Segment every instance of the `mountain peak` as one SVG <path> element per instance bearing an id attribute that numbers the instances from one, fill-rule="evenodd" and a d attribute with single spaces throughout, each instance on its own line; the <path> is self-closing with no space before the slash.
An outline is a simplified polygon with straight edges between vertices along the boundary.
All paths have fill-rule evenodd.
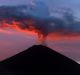
<path id="1" fill-rule="evenodd" d="M 34 46 L 33 46 L 26 50 L 8 59 L 1 62 L 1 65 L 4 66 L 4 70 L 6 68 L 7 70 L 13 72 L 18 74 L 16 75 L 24 75 L 22 74 L 27 75 L 25 74 L 30 75 L 34 75 L 32 74 L 37 75 L 44 75 L 42 74 L 46 75 L 44 74 L 51 75 L 55 75 L 53 74 L 57 75 L 61 74 L 62 75 L 71 75 L 75 74 L 76 75 L 78 72 L 78 67 L 79 65 L 77 63 L 70 59 L 60 54 L 49 48 L 45 46 L 40 45 L 36 45 Z"/>

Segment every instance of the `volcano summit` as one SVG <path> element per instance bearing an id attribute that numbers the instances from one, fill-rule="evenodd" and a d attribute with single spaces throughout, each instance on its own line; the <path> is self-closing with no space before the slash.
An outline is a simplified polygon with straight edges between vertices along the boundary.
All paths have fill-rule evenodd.
<path id="1" fill-rule="evenodd" d="M 40 45 L 36 45 L 34 46 L 33 46 L 26 50 L 10 58 L 5 60 L 0 63 L 0 75 L 8 75 L 6 74 L 11 75 L 17 75 L 15 74 L 20 75 L 47 75 L 45 74 L 50 75 L 55 75 L 53 74 L 58 75 L 74 75 L 72 74 L 78 75 L 79 73 L 79 65 L 77 63 L 70 59 L 66 57 L 65 56 L 58 53 L 53 50 L 50 49 L 50 48 Z"/>

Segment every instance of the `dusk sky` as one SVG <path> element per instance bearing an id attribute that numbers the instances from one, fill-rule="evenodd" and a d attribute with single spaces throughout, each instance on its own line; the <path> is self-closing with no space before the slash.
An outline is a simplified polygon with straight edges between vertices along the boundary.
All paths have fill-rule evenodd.
<path id="1" fill-rule="evenodd" d="M 80 13 L 80 7 L 79 9 L 80 5 L 80 0 L 68 0 L 70 1 L 66 0 L 0 0 L 0 5 L 21 5 L 25 4 L 25 5 L 30 3 L 32 1 L 41 1 L 45 3 L 47 6 L 48 4 L 48 7 L 52 9 L 53 7 L 57 7 L 55 8 L 60 7 L 58 8 L 63 7 L 68 7 L 72 9 L 73 9 L 74 12 L 77 17 L 80 17 L 79 11 Z"/>
<path id="2" fill-rule="evenodd" d="M 33 32 L 28 32 L 26 33 L 18 31 L 12 30 L 8 29 L 10 30 L 5 30 L 0 28 L 0 60 L 3 60 L 12 56 L 24 50 L 25 49 L 26 49 L 33 45 L 37 44 L 38 39 L 37 35 L 32 33 Z M 58 52 L 59 52 L 72 59 L 78 62 L 79 60 L 80 62 L 80 36 L 78 33 L 78 36 L 67 37 L 67 40 L 66 37 L 61 36 L 57 36 L 55 39 L 53 36 L 48 37 L 47 39 L 47 43 L 48 47 L 49 47 L 57 51 Z M 67 8 L 65 7 L 70 8 L 73 10 L 75 16 L 79 18 L 80 18 L 80 0 L 38 0 L 37 1 L 41 1 L 45 3 L 50 9 L 51 10 L 54 8 L 52 7 L 58 8 L 62 7 Z M 0 6 L 7 5 L 26 5 L 30 3 L 30 1 L 36 1 L 36 0 L 0 0 Z M 53 14 L 53 12 L 49 12 L 52 14 Z"/>

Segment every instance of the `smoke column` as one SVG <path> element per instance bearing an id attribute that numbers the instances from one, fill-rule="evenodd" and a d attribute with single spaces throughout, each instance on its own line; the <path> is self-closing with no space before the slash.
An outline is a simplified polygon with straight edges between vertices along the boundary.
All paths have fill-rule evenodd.
<path id="1" fill-rule="evenodd" d="M 67 8 L 59 9 L 59 13 L 61 14 L 61 17 L 50 16 L 48 8 L 44 3 L 40 2 L 35 2 L 35 0 L 32 0 L 32 4 L 31 2 L 32 5 L 26 6 L 27 5 L 17 6 L 1 6 L 0 9 L 0 28 L 11 28 L 16 30 L 19 31 L 26 33 L 27 31 L 27 30 L 37 33 L 39 39 L 39 43 L 44 44 L 45 46 L 46 39 L 48 35 L 52 33 L 55 34 L 53 33 L 58 33 L 62 35 L 75 34 L 80 34 L 80 22 L 79 20 L 78 22 L 74 16 L 73 11 L 69 8 Z M 56 9 L 56 12 L 58 12 L 58 9 Z M 61 13 L 60 11 L 61 9 Z M 55 12 L 54 10 L 53 12 Z"/>

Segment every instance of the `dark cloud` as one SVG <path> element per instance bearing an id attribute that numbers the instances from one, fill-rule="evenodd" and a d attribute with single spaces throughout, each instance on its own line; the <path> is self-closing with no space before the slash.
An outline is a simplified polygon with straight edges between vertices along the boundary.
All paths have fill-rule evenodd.
<path id="1" fill-rule="evenodd" d="M 24 5 L 20 6 L 4 6 L 0 7 L 0 19 L 2 20 L 6 19 L 7 24 L 8 23 L 12 23 L 13 20 L 17 21 L 15 22 L 20 22 L 20 25 L 17 25 L 22 29 L 27 29 L 31 30 L 31 28 L 33 28 L 39 31 L 40 31 L 40 33 L 44 35 L 45 36 L 46 36 L 51 33 L 56 32 L 58 32 L 62 34 L 75 33 L 80 33 L 80 22 L 76 21 L 72 10 L 70 8 L 64 9 L 64 12 L 61 12 L 62 16 L 61 18 L 55 17 L 54 16 L 52 17 L 49 16 L 48 12 L 49 12 L 47 7 L 46 5 L 46 10 L 42 11 L 43 13 L 42 12 L 39 16 L 39 14 L 36 16 L 33 15 L 38 13 L 38 9 L 40 11 L 44 9 L 39 9 L 35 7 L 29 8 L 29 6 Z M 45 15 L 49 17 L 45 18 L 47 17 L 42 18 L 44 17 L 40 17 L 40 15 L 44 15 L 44 12 L 46 11 Z M 39 6 L 43 5 L 43 3 L 38 6 L 40 8 Z M 34 14 L 31 13 L 33 12 Z"/>

